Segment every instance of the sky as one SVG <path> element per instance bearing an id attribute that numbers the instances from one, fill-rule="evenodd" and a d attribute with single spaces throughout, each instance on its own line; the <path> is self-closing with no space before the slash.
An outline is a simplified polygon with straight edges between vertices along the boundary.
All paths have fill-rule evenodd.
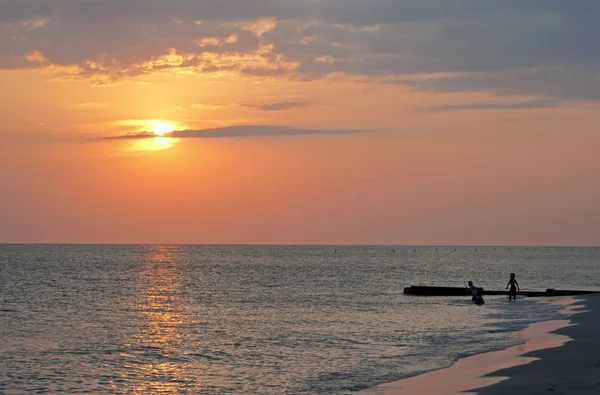
<path id="1" fill-rule="evenodd" d="M 140 243 L 466 245 L 600 245 L 600 23 L 600 1 L 591 0 L 0 0 L 0 243 Z"/>

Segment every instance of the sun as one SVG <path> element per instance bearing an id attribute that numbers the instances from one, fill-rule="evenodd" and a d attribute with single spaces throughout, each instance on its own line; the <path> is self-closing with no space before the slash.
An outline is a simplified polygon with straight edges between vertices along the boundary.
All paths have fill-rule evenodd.
<path id="1" fill-rule="evenodd" d="M 129 149 L 132 151 L 160 151 L 173 148 L 178 141 L 176 131 L 185 130 L 185 126 L 178 122 L 165 119 L 135 119 L 119 121 L 119 125 L 131 127 L 132 134 L 137 133 L 144 138 L 133 139 Z"/>
<path id="2" fill-rule="evenodd" d="M 176 128 L 172 125 L 166 122 L 158 121 L 153 123 L 152 129 L 152 133 L 158 137 L 153 138 L 157 143 L 162 144 L 167 144 L 171 142 L 171 138 L 166 135 L 171 134 Z"/>
<path id="3" fill-rule="evenodd" d="M 152 130 L 153 133 L 159 136 L 164 136 L 165 134 L 172 133 L 175 129 L 175 127 L 165 122 L 158 122 L 153 125 Z"/>

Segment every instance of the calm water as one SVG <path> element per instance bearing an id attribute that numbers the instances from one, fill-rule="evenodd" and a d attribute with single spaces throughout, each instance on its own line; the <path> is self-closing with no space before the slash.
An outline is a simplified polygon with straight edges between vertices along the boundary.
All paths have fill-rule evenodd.
<path id="1" fill-rule="evenodd" d="M 502 297 L 486 297 L 486 306 L 478 307 L 463 298 L 408 297 L 402 294 L 403 286 L 422 284 L 465 286 L 468 279 L 487 289 L 503 289 L 511 271 L 515 271 L 522 289 L 543 290 L 550 287 L 600 289 L 600 249 L 498 248 L 435 248 L 347 247 L 138 246 L 0 246 L 0 394 L 43 393 L 205 393 L 209 394 L 250 393 L 298 394 L 347 393 L 451 364 L 459 357 L 515 344 L 511 332 L 538 320 L 556 318 L 558 314 L 555 306 L 525 298 L 511 304 Z"/>

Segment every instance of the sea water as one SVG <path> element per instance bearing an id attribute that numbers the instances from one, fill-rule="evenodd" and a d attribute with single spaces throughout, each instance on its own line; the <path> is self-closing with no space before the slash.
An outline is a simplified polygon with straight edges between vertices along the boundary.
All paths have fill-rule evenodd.
<path id="1" fill-rule="evenodd" d="M 0 245 L 0 394 L 61 393 L 114 394 L 191 393 L 329 394 L 348 393 L 450 365 L 460 357 L 511 346 L 518 341 L 511 333 L 535 321 L 559 318 L 558 308 L 547 301 L 524 298 L 510 304 L 505 297 L 487 296 L 485 306 L 474 306 L 468 297 L 418 297 L 402 295 L 405 285 L 465 286 L 469 279 L 485 289 L 504 289 L 511 272 L 515 272 L 522 290 L 544 290 L 548 288 L 600 290 L 600 250 L 593 248 L 495 247 L 200 246 L 120 246 Z"/>

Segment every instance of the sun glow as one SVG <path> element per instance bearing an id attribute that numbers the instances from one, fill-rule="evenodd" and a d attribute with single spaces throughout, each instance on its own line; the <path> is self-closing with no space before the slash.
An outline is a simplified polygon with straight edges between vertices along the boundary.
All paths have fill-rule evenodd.
<path id="1" fill-rule="evenodd" d="M 178 130 L 184 130 L 186 127 L 179 123 L 173 121 L 161 119 L 135 119 L 131 120 L 125 120 L 119 121 L 119 126 L 123 126 L 128 128 L 130 134 L 140 134 L 141 138 L 133 140 L 131 145 L 128 149 L 132 151 L 158 151 L 168 149 L 174 147 L 178 140 L 171 134 Z"/>
<path id="2" fill-rule="evenodd" d="M 160 121 L 155 123 L 152 128 L 152 132 L 157 135 L 160 136 L 164 136 L 165 134 L 172 133 L 175 129 L 175 127 L 165 122 Z"/>
<path id="3" fill-rule="evenodd" d="M 157 137 L 154 138 L 154 141 L 160 144 L 168 144 L 171 142 L 171 138 L 167 136 L 174 131 L 176 127 L 166 122 L 162 121 L 153 122 L 152 131 Z"/>

